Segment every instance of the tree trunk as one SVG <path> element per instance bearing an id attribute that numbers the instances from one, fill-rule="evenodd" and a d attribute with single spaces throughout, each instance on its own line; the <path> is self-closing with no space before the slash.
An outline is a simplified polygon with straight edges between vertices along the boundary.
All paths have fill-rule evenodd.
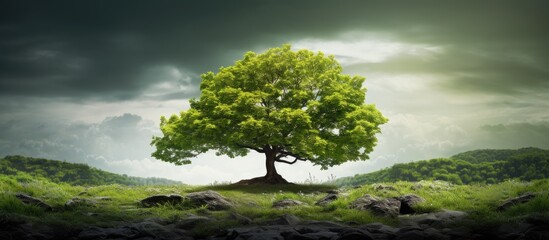
<path id="1" fill-rule="evenodd" d="M 235 184 L 241 185 L 264 184 L 288 184 L 289 182 L 285 180 L 282 176 L 278 174 L 275 165 L 277 152 L 274 150 L 265 148 L 266 164 L 266 176 L 260 177 L 250 179 L 242 180 Z"/>

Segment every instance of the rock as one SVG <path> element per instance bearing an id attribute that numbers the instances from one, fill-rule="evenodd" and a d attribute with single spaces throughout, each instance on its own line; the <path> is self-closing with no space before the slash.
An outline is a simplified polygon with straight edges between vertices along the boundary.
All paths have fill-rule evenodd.
<path id="1" fill-rule="evenodd" d="M 80 207 L 95 207 L 97 203 L 94 201 L 89 199 L 74 197 L 70 199 L 65 203 L 65 207 L 69 208 Z"/>
<path id="2" fill-rule="evenodd" d="M 107 196 L 97 196 L 99 197 L 94 197 L 95 200 L 102 201 L 112 201 L 112 198 Z"/>
<path id="3" fill-rule="evenodd" d="M 401 202 L 395 199 L 383 199 L 381 200 L 376 202 L 368 206 L 367 209 L 369 210 L 376 215 L 383 216 L 392 217 L 396 217 L 399 213 Z"/>
<path id="4" fill-rule="evenodd" d="M 21 193 L 17 193 L 16 196 L 21 202 L 27 205 L 33 205 L 43 209 L 47 211 L 53 211 L 53 208 L 40 199 L 32 197 L 28 195 Z"/>
<path id="5" fill-rule="evenodd" d="M 281 234 L 284 238 L 284 240 L 315 240 L 319 239 L 317 237 L 309 236 L 304 235 L 299 233 L 289 231 Z"/>
<path id="6" fill-rule="evenodd" d="M 277 219 L 267 222 L 271 225 L 296 225 L 302 222 L 302 220 L 296 216 L 294 215 L 288 214 L 284 214 Z"/>
<path id="7" fill-rule="evenodd" d="M 350 207 L 353 208 L 361 210 L 366 210 L 366 206 L 370 205 L 375 202 L 378 201 L 379 201 L 379 199 L 368 194 L 365 195 L 357 199 L 350 204 Z"/>
<path id="8" fill-rule="evenodd" d="M 140 201 L 140 204 L 144 207 L 152 207 L 165 204 L 177 204 L 182 203 L 183 199 L 183 197 L 179 195 L 175 194 L 170 194 L 172 195 L 154 195 L 146 198 Z"/>
<path id="9" fill-rule="evenodd" d="M 201 206 L 206 205 L 206 208 L 213 211 L 224 210 L 232 208 L 233 204 L 231 203 L 217 192 L 210 190 L 206 190 L 208 191 L 196 192 L 188 194 L 185 198 L 189 200 L 191 204 L 197 206 Z"/>
<path id="10" fill-rule="evenodd" d="M 374 189 L 378 191 L 383 190 L 397 191 L 397 189 L 395 187 L 387 185 L 377 184 L 379 185 L 375 185 Z"/>
<path id="11" fill-rule="evenodd" d="M 338 234 L 337 240 L 374 240 L 373 236 L 369 232 L 354 228 L 347 228 L 349 229 L 345 229 Z"/>
<path id="12" fill-rule="evenodd" d="M 283 200 L 277 201 L 273 203 L 273 208 L 279 208 L 277 209 L 285 208 L 289 208 L 289 207 L 305 205 L 306 204 L 302 202 L 297 200 L 289 199 L 285 199 Z"/>
<path id="13" fill-rule="evenodd" d="M 425 199 L 414 194 L 409 194 L 394 198 L 401 202 L 401 204 L 399 212 L 401 214 L 413 214 L 417 212 L 413 209 L 413 206 L 419 203 L 425 202 Z"/>
<path id="14" fill-rule="evenodd" d="M 419 227 L 419 226 L 424 227 L 432 227 L 441 228 L 445 226 L 450 225 L 459 221 L 463 220 L 466 215 L 466 212 L 448 210 L 444 210 L 440 212 L 431 213 L 416 215 L 406 215 L 398 216 L 402 226 Z"/>
<path id="15" fill-rule="evenodd" d="M 395 239 L 396 240 L 424 240 L 429 239 L 425 233 L 419 230 L 413 230 L 411 231 L 407 231 L 397 235 Z"/>
<path id="16" fill-rule="evenodd" d="M 207 217 L 191 215 L 184 219 L 178 220 L 175 224 L 176 227 L 180 229 L 184 229 L 186 230 L 191 229 L 195 227 L 200 224 L 209 223 L 214 221 L 214 220 Z"/>
<path id="17" fill-rule="evenodd" d="M 163 226 L 157 223 L 144 221 L 137 223 L 122 228 L 128 228 L 133 231 L 137 231 L 137 236 L 153 236 L 157 240 L 165 240 L 176 239 L 181 240 L 194 239 L 188 235 L 188 233 L 184 230 L 176 228 L 174 225 Z"/>
<path id="18" fill-rule="evenodd" d="M 323 198 L 319 200 L 315 203 L 315 205 L 319 205 L 321 206 L 326 205 L 338 199 L 338 194 L 330 193 Z"/>
<path id="19" fill-rule="evenodd" d="M 361 210 L 367 210 L 371 212 L 376 215 L 383 216 L 396 217 L 399 213 L 401 204 L 399 200 L 393 199 L 379 199 L 367 194 L 357 199 L 351 203 L 350 207 L 355 208 Z"/>
<path id="20" fill-rule="evenodd" d="M 499 211 L 504 211 L 513 206 L 518 204 L 522 204 L 528 202 L 534 198 L 536 194 L 532 193 L 527 193 L 515 198 L 511 198 L 506 200 L 496 208 L 498 212 Z"/>
<path id="21" fill-rule="evenodd" d="M 390 226 L 385 225 L 381 223 L 371 223 L 362 227 L 362 228 L 371 233 L 379 233 L 394 236 L 398 229 Z"/>
<path id="22" fill-rule="evenodd" d="M 341 193 L 342 192 L 338 189 L 334 189 L 326 191 L 327 194 L 336 194 L 336 195 Z"/>
<path id="23" fill-rule="evenodd" d="M 229 217 L 230 220 L 235 220 L 241 224 L 247 225 L 252 223 L 253 221 L 253 220 L 247 217 L 234 212 L 232 212 Z"/>
<path id="24" fill-rule="evenodd" d="M 414 185 L 410 187 L 412 190 L 418 190 L 423 188 L 423 185 L 420 183 L 415 183 Z"/>

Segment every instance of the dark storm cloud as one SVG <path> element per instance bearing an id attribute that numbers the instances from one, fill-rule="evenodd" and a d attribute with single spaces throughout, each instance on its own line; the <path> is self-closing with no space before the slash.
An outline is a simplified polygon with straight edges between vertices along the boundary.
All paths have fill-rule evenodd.
<path id="1" fill-rule="evenodd" d="M 170 99 L 174 97 L 188 97 L 197 94 L 199 74 L 211 70 L 215 71 L 221 65 L 229 65 L 246 50 L 262 49 L 301 38 L 329 38 L 348 31 L 369 31 L 390 34 L 402 40 L 419 42 L 457 49 L 474 45 L 474 49 L 483 49 L 491 53 L 512 49 L 547 66 L 548 47 L 545 43 L 549 32 L 544 23 L 549 22 L 546 1 L 462 3 L 432 1 L 382 3 L 382 2 L 346 1 L 202 1 L 198 2 L 156 1 L 154 4 L 139 1 L 5 1 L 0 8 L 0 95 L 62 96 L 74 99 L 97 98 L 106 101 L 131 99 L 142 96 L 145 91 L 159 82 L 154 77 L 142 77 L 147 70 L 156 66 L 172 66 L 194 77 L 190 80 L 194 91 L 169 93 L 156 99 Z M 478 83 L 482 87 L 484 77 L 499 77 L 476 74 L 463 81 L 464 88 Z M 528 78 L 534 85 L 546 80 L 546 72 L 540 77 Z M 446 58 L 449 62 L 469 61 L 460 55 Z M 501 71 L 501 60 L 496 65 L 489 66 L 490 61 L 478 62 Z M 513 78 L 505 82 L 516 83 Z"/>

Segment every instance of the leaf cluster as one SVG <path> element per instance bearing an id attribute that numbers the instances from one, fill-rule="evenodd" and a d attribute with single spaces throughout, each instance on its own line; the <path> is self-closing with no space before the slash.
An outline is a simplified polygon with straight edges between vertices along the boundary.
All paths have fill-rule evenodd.
<path id="1" fill-rule="evenodd" d="M 375 134 L 380 133 L 379 126 L 388 120 L 372 105 L 364 103 L 366 90 L 362 86 L 364 78 L 359 76 L 351 76 L 342 73 L 342 68 L 333 56 L 326 56 L 320 52 L 316 53 L 306 50 L 292 51 L 290 45 L 285 45 L 279 48 L 272 48 L 261 54 L 249 52 L 232 66 L 220 68 L 218 73 L 209 72 L 202 75 L 201 92 L 200 98 L 191 100 L 191 108 L 169 118 L 161 117 L 162 137 L 154 137 L 152 143 L 156 148 L 153 157 L 177 164 L 188 164 L 190 158 L 212 149 L 229 157 L 244 156 L 251 150 L 263 153 L 272 153 L 279 162 L 292 163 L 299 160 L 310 161 L 324 169 L 347 161 L 366 160 L 377 141 Z"/>

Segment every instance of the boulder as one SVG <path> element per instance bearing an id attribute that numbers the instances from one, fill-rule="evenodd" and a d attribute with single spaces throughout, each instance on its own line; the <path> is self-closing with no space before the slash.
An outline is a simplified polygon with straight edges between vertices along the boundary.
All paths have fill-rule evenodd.
<path id="1" fill-rule="evenodd" d="M 330 193 L 324 197 L 316 202 L 315 205 L 318 205 L 323 206 L 328 204 L 338 199 L 338 194 Z"/>
<path id="2" fill-rule="evenodd" d="M 366 210 L 366 208 L 367 206 L 372 204 L 375 202 L 379 201 L 379 199 L 375 197 L 368 194 L 365 195 L 357 199 L 350 204 L 350 207 L 353 208 L 361 210 Z"/>
<path id="3" fill-rule="evenodd" d="M 351 203 L 350 207 L 361 210 L 367 210 L 371 212 L 376 215 L 381 216 L 396 217 L 399 213 L 401 204 L 399 200 L 393 199 L 392 198 L 388 199 L 380 199 L 367 194 L 357 199 Z"/>
<path id="4" fill-rule="evenodd" d="M 21 202 L 27 205 L 33 205 L 43 209 L 47 211 L 53 211 L 53 208 L 49 205 L 40 199 L 32 197 L 28 195 L 21 193 L 17 193 L 16 196 Z"/>
<path id="5" fill-rule="evenodd" d="M 372 234 L 366 231 L 354 228 L 347 228 L 338 233 L 338 240 L 373 240 L 374 238 Z"/>
<path id="6" fill-rule="evenodd" d="M 399 213 L 401 202 L 395 199 L 382 199 L 366 207 L 369 211 L 376 215 L 381 216 L 392 217 L 396 217 Z"/>
<path id="7" fill-rule="evenodd" d="M 241 224 L 246 225 L 250 224 L 254 221 L 248 217 L 242 215 L 234 212 L 233 212 L 229 215 L 228 219 L 233 220 L 235 220 Z"/>
<path id="8" fill-rule="evenodd" d="M 528 202 L 534 198 L 536 194 L 532 193 L 527 193 L 518 197 L 512 198 L 506 200 L 501 204 L 497 207 L 497 211 L 504 211 L 513 206 L 518 204 L 522 204 Z"/>
<path id="9" fill-rule="evenodd" d="M 451 225 L 455 223 L 463 220 L 466 215 L 465 212 L 449 210 L 443 210 L 439 212 L 430 213 L 415 215 L 403 215 L 399 216 L 400 223 L 404 226 L 417 227 L 431 227 L 440 228 Z"/>
<path id="10" fill-rule="evenodd" d="M 165 204 L 177 204 L 182 203 L 183 199 L 184 198 L 180 195 L 176 194 L 173 194 L 169 195 L 154 195 L 141 200 L 140 202 L 141 206 L 146 207 L 152 207 Z"/>
<path id="11" fill-rule="evenodd" d="M 306 204 L 302 202 L 297 200 L 291 199 L 286 199 L 282 200 L 276 201 L 273 203 L 273 208 L 279 208 L 277 209 L 287 208 L 295 206 L 299 206 L 304 205 Z"/>
<path id="12" fill-rule="evenodd" d="M 272 221 L 269 221 L 268 224 L 271 225 L 296 225 L 302 222 L 302 220 L 296 216 L 294 215 L 289 214 L 285 214 Z"/>
<path id="13" fill-rule="evenodd" d="M 214 211 L 223 210 L 229 209 L 233 207 L 233 204 L 231 203 L 221 195 L 215 191 L 207 190 L 209 191 L 196 192 L 188 194 L 185 198 L 194 206 L 201 206 L 205 205 L 207 209 Z"/>
<path id="14" fill-rule="evenodd" d="M 414 194 L 406 194 L 408 195 L 398 196 L 400 197 L 395 197 L 395 199 L 401 202 L 400 210 L 399 213 L 402 214 L 412 214 L 416 213 L 416 212 L 413 207 L 415 205 L 419 203 L 425 202 L 425 199 Z"/>
<path id="15" fill-rule="evenodd" d="M 191 215 L 187 217 L 187 218 L 179 220 L 175 223 L 175 226 L 180 229 L 184 229 L 186 230 L 191 229 L 200 224 L 206 224 L 211 222 L 215 220 L 212 219 L 207 217 L 201 216 Z"/>

